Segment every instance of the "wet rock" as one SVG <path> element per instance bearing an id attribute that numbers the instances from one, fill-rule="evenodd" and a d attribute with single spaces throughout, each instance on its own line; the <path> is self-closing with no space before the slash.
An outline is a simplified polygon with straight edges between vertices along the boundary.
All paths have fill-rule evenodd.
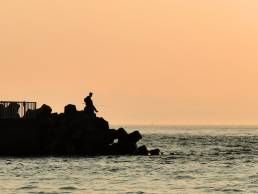
<path id="1" fill-rule="evenodd" d="M 160 155 L 160 150 L 158 149 L 154 149 L 149 151 L 150 155 Z"/>
<path id="2" fill-rule="evenodd" d="M 109 129 L 109 132 L 110 144 L 114 142 L 114 141 L 117 137 L 117 130 L 113 129 Z"/>
<path id="3" fill-rule="evenodd" d="M 119 128 L 116 133 L 116 138 L 120 140 L 122 140 L 128 137 L 128 134 L 124 128 Z"/>
<path id="4" fill-rule="evenodd" d="M 130 137 L 127 137 L 131 140 L 130 141 L 135 143 L 139 141 L 141 138 L 142 140 L 142 136 L 139 131 L 135 131 L 133 132 L 128 135 Z"/>
<path id="5" fill-rule="evenodd" d="M 137 149 L 137 145 L 135 143 L 131 143 L 119 142 L 117 143 L 115 143 L 110 146 L 108 150 L 109 150 L 109 154 L 116 155 L 130 155 L 135 154 Z"/>
<path id="6" fill-rule="evenodd" d="M 144 145 L 142 146 L 140 146 L 137 150 L 136 154 L 141 155 L 149 155 L 149 152 L 146 146 Z"/>

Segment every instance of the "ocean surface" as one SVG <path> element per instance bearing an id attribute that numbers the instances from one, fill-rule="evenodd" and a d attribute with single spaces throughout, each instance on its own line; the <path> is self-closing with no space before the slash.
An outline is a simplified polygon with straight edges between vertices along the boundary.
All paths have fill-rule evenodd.
<path id="1" fill-rule="evenodd" d="M 160 156 L 113 156 L 81 157 L 77 158 L 71 157 L 59 158 L 61 157 L 37 158 L 0 158 L 0 193 L 12 193 L 16 194 L 23 193 L 75 193 L 79 194 L 86 193 L 102 194 L 109 193 L 125 193 L 129 194 L 156 193 L 167 194 L 180 193 L 184 194 L 205 193 L 258 193 L 258 126 L 143 126 L 124 126 L 128 131 L 139 130 L 143 133 L 143 138 L 139 143 L 139 145 L 145 144 L 148 148 L 159 148 L 164 154 Z"/>

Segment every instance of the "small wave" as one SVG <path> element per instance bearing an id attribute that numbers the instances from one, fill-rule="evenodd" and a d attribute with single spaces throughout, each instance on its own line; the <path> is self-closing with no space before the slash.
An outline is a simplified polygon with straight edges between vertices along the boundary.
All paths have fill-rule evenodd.
<path id="1" fill-rule="evenodd" d="M 213 189 L 213 191 L 226 193 L 230 193 L 243 192 L 243 190 L 234 188 L 217 188 Z"/>
<path id="2" fill-rule="evenodd" d="M 223 192 L 243 192 L 243 190 L 239 189 L 222 189 Z"/>
<path id="3" fill-rule="evenodd" d="M 68 186 L 66 187 L 61 187 L 58 189 L 67 190 L 77 190 L 77 188 L 72 186 Z"/>
<path id="4" fill-rule="evenodd" d="M 29 186 L 24 186 L 17 189 L 17 190 L 21 190 L 34 189 L 39 188 L 37 186 L 27 185 Z"/>
<path id="5" fill-rule="evenodd" d="M 194 177 L 187 175 L 179 175 L 174 178 L 178 179 L 194 179 Z"/>
<path id="6" fill-rule="evenodd" d="M 258 178 L 258 174 L 254 175 L 252 175 L 247 178 L 251 179 L 257 179 Z"/>

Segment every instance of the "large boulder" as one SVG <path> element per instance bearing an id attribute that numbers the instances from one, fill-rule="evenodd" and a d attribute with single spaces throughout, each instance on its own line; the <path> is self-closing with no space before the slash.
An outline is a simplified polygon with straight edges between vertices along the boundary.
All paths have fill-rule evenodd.
<path id="1" fill-rule="evenodd" d="M 142 140 L 142 136 L 139 131 L 135 131 L 131 133 L 128 135 L 128 137 L 130 140 L 130 142 L 134 142 L 135 143 L 139 141 L 141 138 Z"/>
<path id="2" fill-rule="evenodd" d="M 43 104 L 37 111 L 37 117 L 42 118 L 50 117 L 52 110 L 53 109 L 49 106 L 45 104 Z"/>
<path id="3" fill-rule="evenodd" d="M 43 104 L 39 109 L 33 110 L 29 109 L 29 111 L 28 109 L 24 116 L 24 118 L 29 119 L 39 119 L 50 118 L 51 116 L 52 108 L 49 106 L 45 104 Z"/>
<path id="4" fill-rule="evenodd" d="M 141 155 L 148 155 L 149 153 L 149 152 L 146 146 L 144 145 L 142 146 L 140 146 L 137 150 L 136 154 Z"/>
<path id="5" fill-rule="evenodd" d="M 161 153 L 159 149 L 154 149 L 149 151 L 150 155 L 160 155 Z"/>
<path id="6" fill-rule="evenodd" d="M 111 137 L 114 141 L 115 140 L 117 139 L 118 141 L 114 143 L 110 146 L 110 153 L 113 154 L 135 154 L 137 151 L 137 146 L 136 144 L 142 137 L 139 131 L 135 131 L 129 134 L 122 128 L 117 129 L 119 130 L 112 130 L 110 131 Z"/>
<path id="7" fill-rule="evenodd" d="M 76 113 L 77 112 L 76 107 L 76 106 L 72 104 L 69 104 L 65 106 L 64 110 L 64 114 L 67 115 L 71 115 Z"/>

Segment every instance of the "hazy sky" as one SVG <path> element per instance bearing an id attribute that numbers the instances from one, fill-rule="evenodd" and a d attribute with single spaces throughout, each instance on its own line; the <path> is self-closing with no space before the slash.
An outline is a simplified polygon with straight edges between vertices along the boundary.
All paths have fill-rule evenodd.
<path id="1" fill-rule="evenodd" d="M 0 87 L 2 100 L 30 100 L 51 105 L 55 111 L 61 112 L 66 104 L 71 103 L 76 104 L 79 110 L 83 108 L 83 98 L 91 91 L 95 92 L 94 101 L 102 116 L 114 124 L 118 123 L 123 124 L 133 123 L 148 124 L 258 124 L 258 0 L 252 0 L 101 0 L 0 0 Z"/>

